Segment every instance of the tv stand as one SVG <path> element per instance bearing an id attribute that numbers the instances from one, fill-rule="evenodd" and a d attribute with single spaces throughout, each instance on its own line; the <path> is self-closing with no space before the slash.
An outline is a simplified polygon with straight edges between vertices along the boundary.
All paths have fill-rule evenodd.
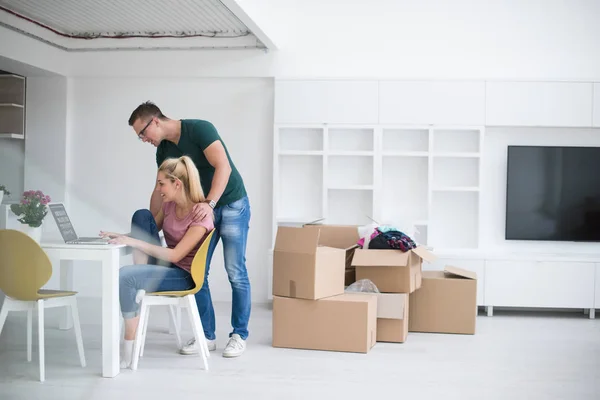
<path id="1" fill-rule="evenodd" d="M 433 264 L 423 264 L 424 269 L 439 269 L 446 265 L 452 265 L 474 271 L 478 276 L 478 287 L 477 304 L 485 308 L 488 317 L 494 316 L 494 308 L 519 308 L 547 310 L 552 309 L 565 309 L 582 310 L 591 319 L 595 319 L 595 310 L 600 308 L 600 254 L 508 251 L 497 252 L 466 250 L 437 251 L 433 251 L 440 258 Z"/>

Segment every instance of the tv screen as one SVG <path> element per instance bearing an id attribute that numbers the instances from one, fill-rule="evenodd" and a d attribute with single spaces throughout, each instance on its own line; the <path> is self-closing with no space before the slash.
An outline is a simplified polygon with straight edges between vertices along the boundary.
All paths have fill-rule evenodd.
<path id="1" fill-rule="evenodd" d="M 505 239 L 510 240 L 532 240 L 600 242 L 600 147 L 508 146 L 506 210 L 506 222 Z"/>

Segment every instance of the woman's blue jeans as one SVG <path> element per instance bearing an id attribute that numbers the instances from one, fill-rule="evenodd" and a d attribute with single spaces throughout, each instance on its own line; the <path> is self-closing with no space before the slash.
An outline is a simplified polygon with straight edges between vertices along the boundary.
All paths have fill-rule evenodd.
<path id="1" fill-rule="evenodd" d="M 124 319 L 134 318 L 139 315 L 139 305 L 135 301 L 137 291 L 142 289 L 148 292 L 189 290 L 195 285 L 190 273 L 172 264 L 160 265 L 155 258 L 151 257 L 147 264 L 137 264 L 122 267 L 119 271 L 119 292 L 121 309 Z M 160 245 L 157 227 L 154 219 L 149 210 L 138 210 L 133 215 L 131 232 L 132 237 L 154 244 Z"/>

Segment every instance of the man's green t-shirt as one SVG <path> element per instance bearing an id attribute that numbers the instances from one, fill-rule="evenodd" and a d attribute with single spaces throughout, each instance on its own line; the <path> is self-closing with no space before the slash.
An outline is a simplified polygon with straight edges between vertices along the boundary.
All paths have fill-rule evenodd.
<path id="1" fill-rule="evenodd" d="M 208 196 L 212 183 L 215 168 L 209 163 L 204 154 L 204 150 L 210 145 L 217 140 L 222 143 L 228 158 L 231 168 L 231 173 L 225 189 L 222 195 L 217 203 L 217 207 L 229 204 L 246 196 L 246 192 L 243 180 L 235 166 L 224 143 L 213 124 L 207 121 L 201 120 L 189 120 L 183 119 L 181 122 L 181 133 L 178 145 L 165 139 L 160 143 L 156 151 L 156 162 L 159 167 L 166 158 L 178 158 L 184 155 L 189 156 L 193 161 L 198 169 L 201 181 L 201 185 L 205 196 Z"/>

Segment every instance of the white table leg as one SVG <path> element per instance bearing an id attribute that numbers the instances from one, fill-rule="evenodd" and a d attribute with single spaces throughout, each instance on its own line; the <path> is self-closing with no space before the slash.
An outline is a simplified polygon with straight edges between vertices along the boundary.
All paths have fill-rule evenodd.
<path id="1" fill-rule="evenodd" d="M 486 307 L 487 311 L 487 315 L 488 317 L 492 317 L 493 315 L 493 306 L 488 306 Z"/>
<path id="2" fill-rule="evenodd" d="M 120 253 L 118 248 L 107 252 L 102 264 L 102 373 L 103 377 L 114 377 L 118 375 L 120 371 L 120 328 L 119 287 L 119 271 Z"/>
<path id="3" fill-rule="evenodd" d="M 591 308 L 589 311 L 589 319 L 595 319 L 595 308 Z"/>
<path id="4" fill-rule="evenodd" d="M 73 260 L 61 260 L 60 265 L 60 290 L 73 291 Z M 69 309 L 65 307 L 61 317 L 59 325 L 59 329 L 67 330 L 73 328 L 73 323 L 72 316 Z"/>

